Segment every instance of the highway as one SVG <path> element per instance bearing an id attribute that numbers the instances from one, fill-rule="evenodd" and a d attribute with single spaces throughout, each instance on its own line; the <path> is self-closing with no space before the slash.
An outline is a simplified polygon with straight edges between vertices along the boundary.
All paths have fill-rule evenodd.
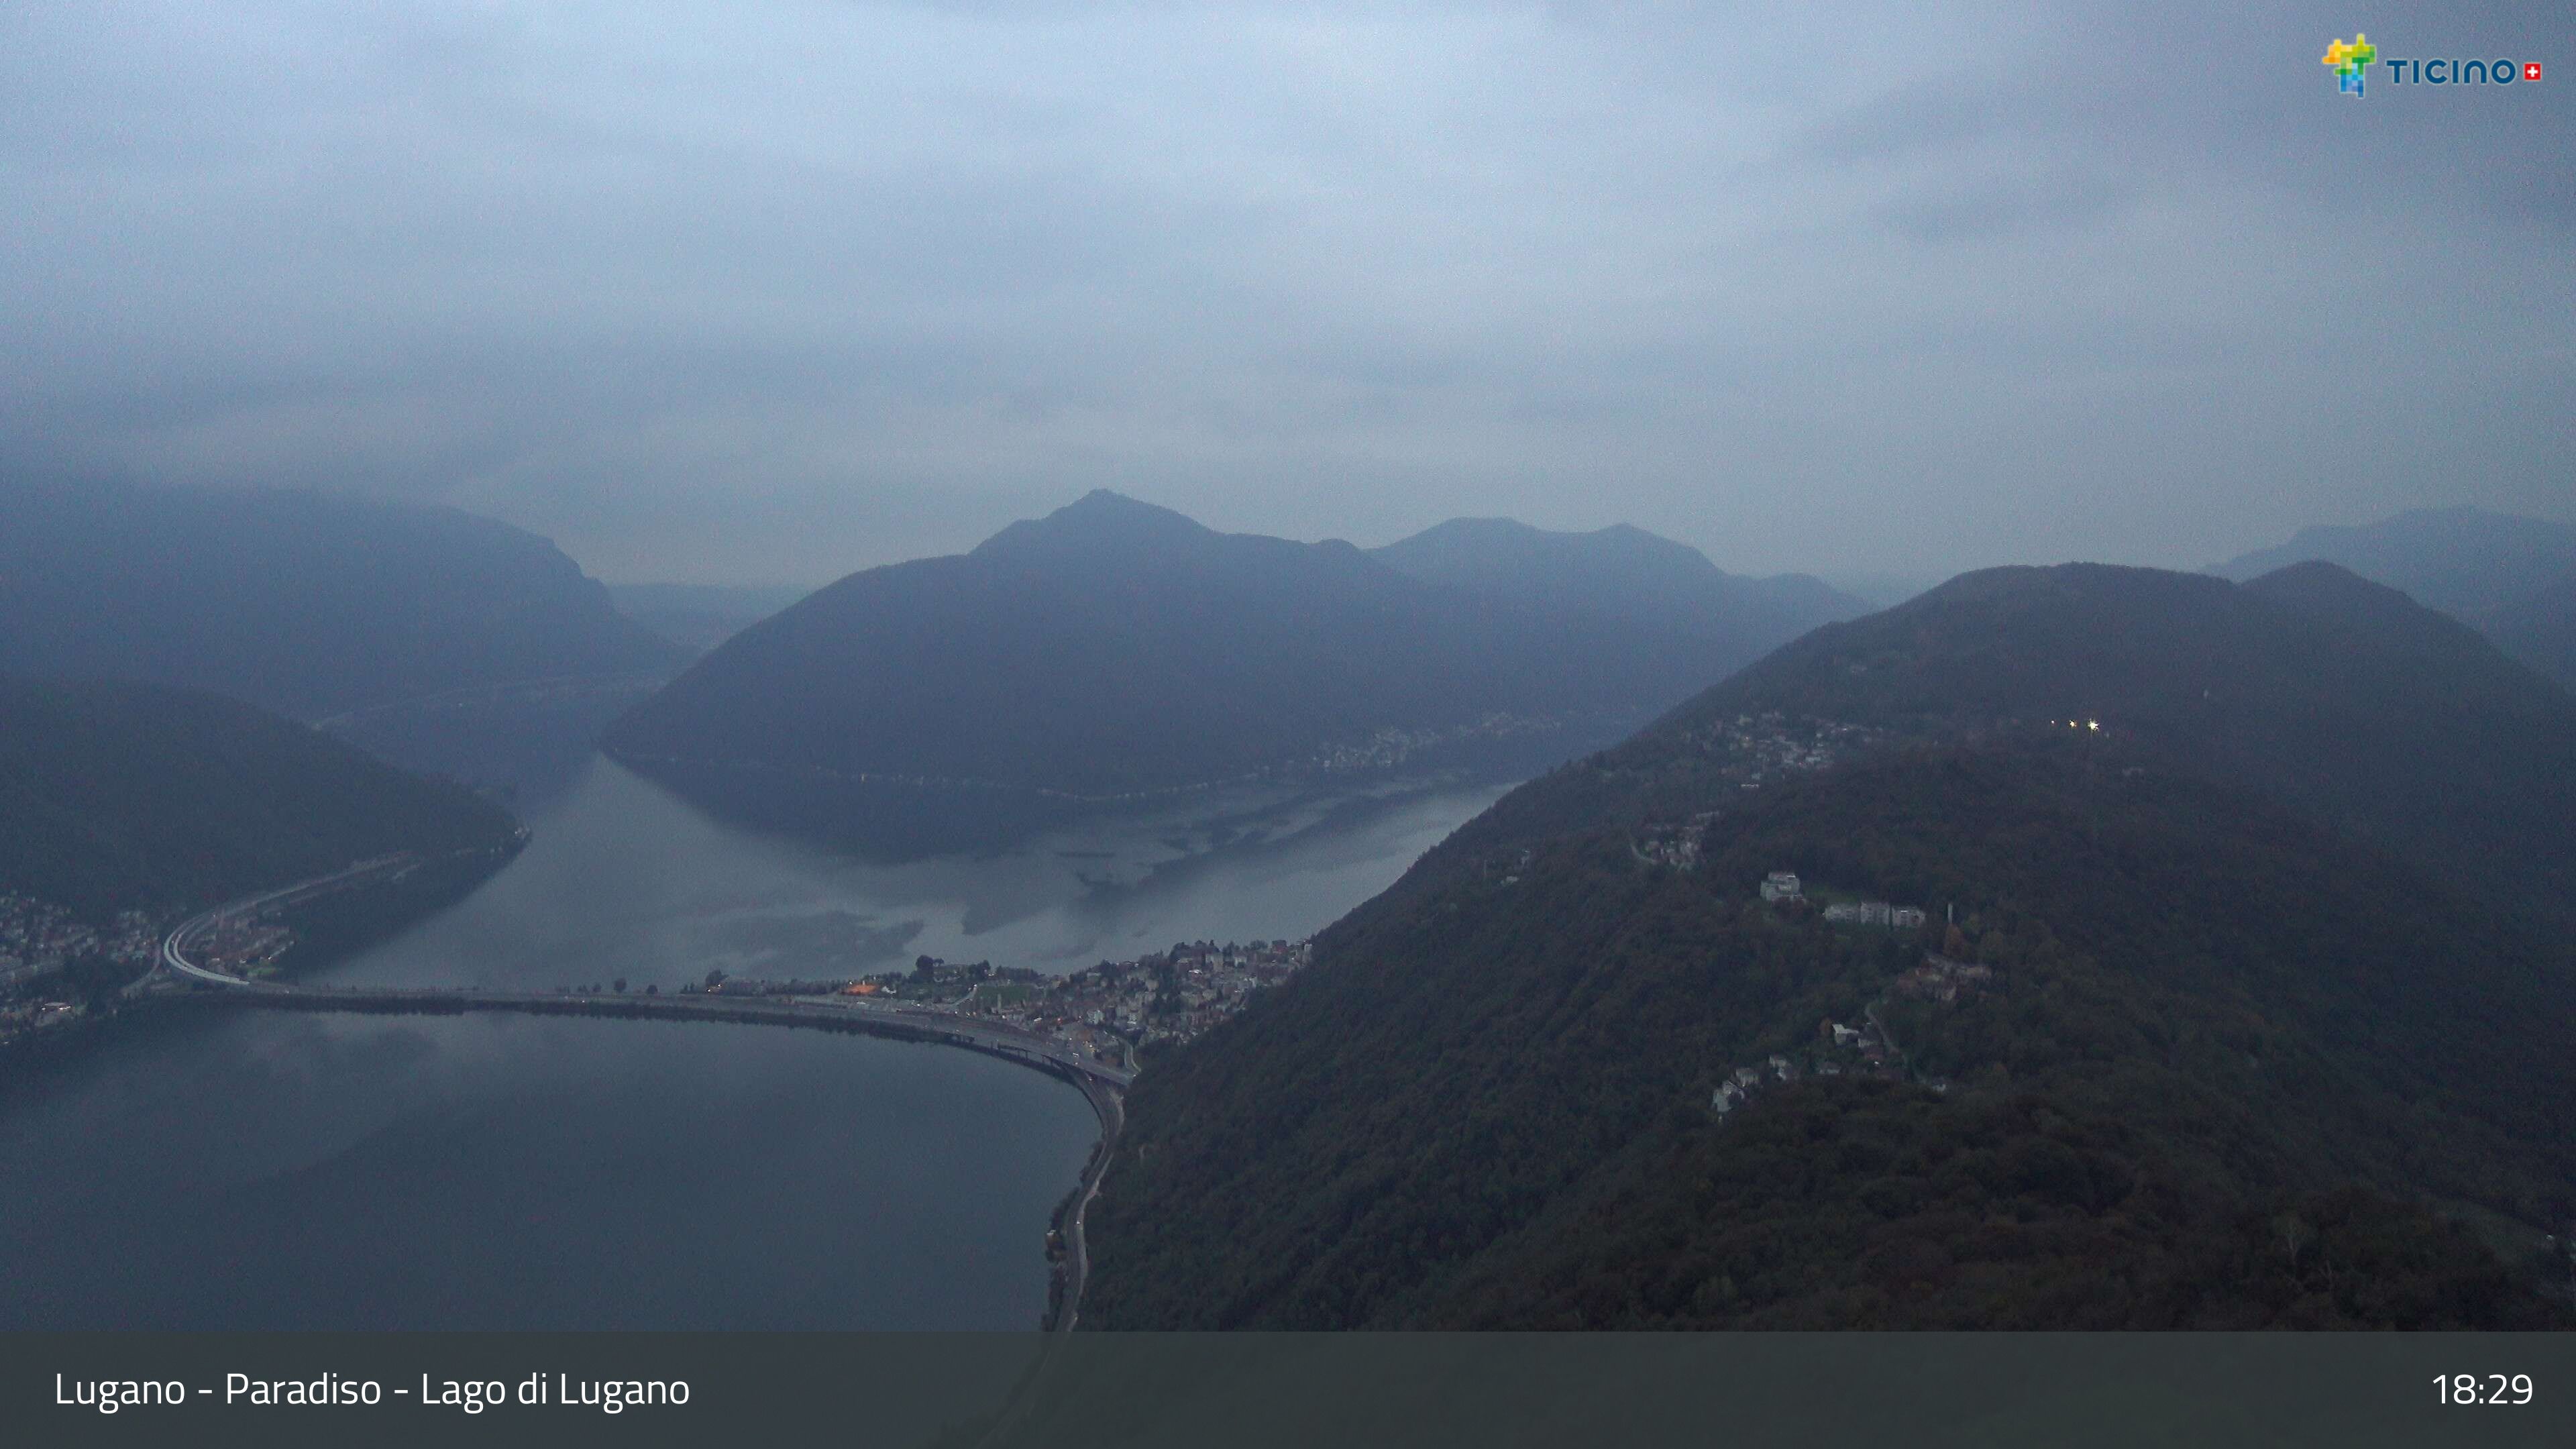
<path id="1" fill-rule="evenodd" d="M 961 1046 L 1116 1091 L 1123 1091 L 1135 1074 L 1081 1052 L 1068 1043 L 999 1021 L 940 1010 L 876 1004 L 864 998 L 764 996 L 723 993 L 584 993 L 463 987 L 343 987 L 254 981 L 212 969 L 190 954 L 219 926 L 373 880 L 396 878 L 422 863 L 414 854 L 396 854 L 363 861 L 342 870 L 230 902 L 185 920 L 163 939 L 159 965 L 192 982 L 223 988 L 221 998 L 249 1004 L 331 1010 L 441 1012 L 504 1010 L 550 1014 L 701 1019 L 808 1026 Z"/>
<path id="2" fill-rule="evenodd" d="M 420 863 L 420 857 L 406 853 L 364 860 L 340 871 L 226 903 L 184 921 L 163 940 L 159 964 L 189 979 L 217 986 L 257 989 L 252 982 L 196 964 L 187 953 L 217 927 L 270 909 L 290 905 L 357 884 L 398 875 Z M 127 993 L 133 995 L 145 982 L 137 982 Z"/>
<path id="3" fill-rule="evenodd" d="M 1098 1191 L 1123 1127 L 1123 1092 L 1088 1079 L 1081 1084 L 1102 1125 L 1102 1135 L 1084 1171 L 1074 1205 L 1067 1215 L 1063 1230 L 1065 1249 L 1065 1280 L 1061 1311 L 1052 1331 L 1060 1334 L 1072 1332 L 1077 1320 L 1082 1291 L 1087 1280 L 1088 1265 L 1085 1226 L 1087 1210 Z"/>

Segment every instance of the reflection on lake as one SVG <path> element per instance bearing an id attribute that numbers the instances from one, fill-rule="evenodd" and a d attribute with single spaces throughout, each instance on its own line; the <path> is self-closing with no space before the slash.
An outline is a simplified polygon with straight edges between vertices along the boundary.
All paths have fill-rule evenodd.
<path id="1" fill-rule="evenodd" d="M 129 1023 L 98 1050 L 0 1098 L 0 1329 L 1034 1328 L 1046 1303 L 1043 1233 L 1053 1205 L 1076 1179 L 1098 1129 L 1082 1097 L 1049 1078 L 970 1052 L 781 1028 L 516 1016 L 401 1017 L 232 1011 Z"/>
<path id="2" fill-rule="evenodd" d="M 888 861 L 863 859 L 722 823 L 615 763 L 600 757 L 566 791 L 531 813 L 532 843 L 513 864 L 460 905 L 328 973 L 338 983 L 454 982 L 535 987 L 626 979 L 669 989 L 718 967 L 734 975 L 817 978 L 887 969 L 920 954 L 1059 970 L 1140 954 L 1181 940 L 1303 937 L 1389 884 L 1415 857 L 1500 794 L 1501 786 L 1397 789 L 1337 798 L 1193 795 L 1185 806 L 1059 825 L 986 853 Z"/>
<path id="3" fill-rule="evenodd" d="M 1083 1097 L 1050 1078 L 967 1051 L 767 1027 L 489 1015 L 407 1017 L 226 1011 L 128 1020 L 75 1059 L 0 1083 L 0 1328 L 1023 1328 L 1035 1325 L 1047 1294 L 1043 1239 L 1050 1209 L 1075 1182 L 1097 1128 Z M 563 791 L 528 809 L 533 843 L 463 902 L 325 973 L 330 980 L 547 986 L 614 980 L 673 987 L 707 972 L 810 978 L 881 969 L 919 954 L 1063 969 L 1190 940 L 1303 937 L 1374 893 L 1500 788 L 1397 789 L 1336 800 L 1196 796 L 1183 808 L 1066 825 L 970 856 L 879 850 L 865 860 L 722 823 L 616 764 L 593 758 Z"/>

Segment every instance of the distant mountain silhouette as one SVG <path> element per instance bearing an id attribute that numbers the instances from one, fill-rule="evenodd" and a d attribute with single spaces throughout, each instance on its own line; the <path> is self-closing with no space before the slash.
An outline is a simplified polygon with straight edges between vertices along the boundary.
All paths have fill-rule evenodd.
<path id="1" fill-rule="evenodd" d="M 681 651 L 616 612 L 603 588 L 546 540 L 500 523 L 447 509 L 306 492 L 177 490 L 118 485 L 15 482 L 0 485 L 0 671 L 32 675 L 109 677 L 213 690 L 307 721 L 438 693 L 559 676 L 650 672 L 677 668 Z"/>
<path id="2" fill-rule="evenodd" d="M 1256 777 L 1354 774 L 1399 763 L 1415 767 L 1516 752 L 1522 765 L 1591 748 L 1737 667 L 1764 645 L 1849 606 L 1826 590 L 1801 619 L 1798 584 L 1783 585 L 1752 622 L 1729 618 L 1735 581 L 1701 579 L 1662 608 L 1596 607 L 1611 569 L 1565 567 L 1560 535 L 1537 535 L 1541 562 L 1574 584 L 1533 588 L 1515 581 L 1511 559 L 1396 546 L 1434 581 L 1337 540 L 1314 544 L 1216 532 L 1174 512 L 1099 490 L 1044 518 L 1012 524 L 967 554 L 898 564 L 849 576 L 728 640 L 608 732 L 612 750 L 645 765 L 742 767 L 952 781 L 1102 798 Z M 1661 568 L 1676 547 L 1640 534 Z"/>
<path id="3" fill-rule="evenodd" d="M 620 613 L 694 654 L 701 654 L 735 633 L 795 603 L 810 591 L 802 588 L 644 583 L 607 585 L 610 596 Z"/>
<path id="4" fill-rule="evenodd" d="M 32 895 L 94 916 L 115 910 L 197 908 L 400 850 L 434 853 L 507 846 L 516 827 L 509 814 L 460 786 L 409 774 L 318 732 L 230 698 L 157 686 L 0 678 L 0 884 L 0 890 Z"/>
<path id="5" fill-rule="evenodd" d="M 2364 527 L 2315 527 L 2303 530 L 2286 544 L 2242 555 L 2210 571 L 2241 582 L 2305 560 L 2329 561 L 2469 623 L 2526 664 L 2576 690 L 2576 525 L 2459 507 L 2412 511 Z"/>
<path id="6" fill-rule="evenodd" d="M 1582 534 L 1546 531 L 1508 519 L 1456 519 L 1370 553 L 1412 578 L 1565 613 L 1587 612 L 1710 637 L 1755 656 L 1821 623 L 1868 613 L 1871 606 L 1805 574 L 1755 579 L 1726 574 L 1695 549 L 1624 524 Z"/>
<path id="7" fill-rule="evenodd" d="M 1971 573 L 1893 610 L 1814 631 L 1671 712 L 1629 741 L 1521 786 L 1319 937 L 1314 967 L 1142 1075 L 1090 1225 L 1094 1278 L 1083 1321 L 1105 1327 L 1910 1327 L 2531 1326 L 2568 1322 L 2559 1234 L 2576 1199 L 2576 965 L 2564 919 L 2576 834 L 2576 703 L 2455 621 L 2330 564 L 2307 563 L 2239 585 L 2212 577 L 2087 565 Z M 1918 904 L 1922 928 L 1834 927 L 1810 904 L 1766 905 L 1755 888 L 1786 868 L 1815 896 Z M 1988 972 L 1951 999 L 1912 990 L 1931 954 Z M 1886 1051 L 1870 1057 L 1829 1031 L 1867 1023 Z M 1750 1076 L 1757 1090 L 1721 1118 L 1711 1093 Z"/>

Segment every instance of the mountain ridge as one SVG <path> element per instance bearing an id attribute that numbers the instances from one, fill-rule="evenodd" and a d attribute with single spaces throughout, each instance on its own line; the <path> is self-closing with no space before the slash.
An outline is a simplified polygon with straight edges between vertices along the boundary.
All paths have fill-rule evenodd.
<path id="1" fill-rule="evenodd" d="M 2240 582 L 2300 562 L 2325 561 L 2401 591 L 2480 630 L 2510 654 L 2576 692 L 2576 524 L 2461 507 L 2408 511 L 2369 525 L 2309 527 L 2284 544 L 2240 555 L 2207 571 Z"/>
<path id="2" fill-rule="evenodd" d="M 2459 623 L 2331 564 L 2313 563 L 2240 585 L 2211 576 L 2090 564 L 1976 570 L 1883 613 L 1818 628 L 1679 707 L 1600 759 L 1499 802 L 1493 816 L 1555 822 L 1650 787 L 1662 773 L 1693 767 L 1730 719 L 1745 712 L 1857 723 L 1912 738 L 1962 737 L 2080 718 L 2156 751 L 2176 767 L 2275 795 L 2344 827 L 2358 828 L 2434 870 L 2467 864 L 2493 879 L 2485 897 L 2522 909 L 2576 893 L 2576 700 Z"/>
<path id="3" fill-rule="evenodd" d="M 1093 799 L 1197 787 L 1222 781 L 1420 767 L 1536 750 L 1588 748 L 1758 652 L 1751 642 L 1417 579 L 1342 540 L 1309 543 L 1211 530 L 1173 511 L 1099 490 L 1043 518 L 1013 523 L 968 553 L 855 572 L 727 641 L 611 728 L 607 742 L 620 757 L 652 765 L 785 768 L 844 778 L 875 775 L 966 782 Z"/>
<path id="4" fill-rule="evenodd" d="M 119 909 L 192 910 L 404 849 L 434 853 L 509 847 L 518 828 L 508 813 L 460 786 L 408 773 L 322 733 L 237 700 L 203 691 L 97 680 L 46 681 L 0 676 L 0 819 L 0 886 L 96 916 Z"/>
<path id="5" fill-rule="evenodd" d="M 1804 625 L 1867 613 L 1871 606 L 1808 574 L 1786 574 L 1757 578 L 1726 573 L 1697 549 L 1624 523 L 1584 533 L 1550 531 L 1504 518 L 1458 518 L 1371 551 L 1372 556 L 1416 578 L 1460 588 L 1690 627 L 1693 608 L 1706 611 L 1702 618 L 1762 619 L 1783 616 Z"/>
<path id="6" fill-rule="evenodd" d="M 451 509 L 303 490 L 163 488 L 25 481 L 0 484 L 0 609 L 15 625 L 0 641 L 0 671 L 71 678 L 108 670 L 125 679 L 226 693 L 288 716 L 312 720 L 466 688 L 564 676 L 660 672 L 677 666 L 681 651 L 616 612 L 604 588 L 549 541 L 500 522 Z"/>

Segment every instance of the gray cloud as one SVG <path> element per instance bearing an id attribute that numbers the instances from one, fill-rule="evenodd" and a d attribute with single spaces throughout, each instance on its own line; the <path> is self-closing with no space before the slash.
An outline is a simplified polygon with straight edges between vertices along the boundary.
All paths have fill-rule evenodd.
<path id="1" fill-rule="evenodd" d="M 1701 545 L 1728 567 L 1934 573 L 2014 558 L 2199 563 L 2316 523 L 2451 501 L 2570 515 L 2572 119 L 2564 88 L 2398 88 L 2340 99 L 2315 58 L 2346 16 L 2105 5 L 1932 18 L 1895 4 L 1792 16 L 1691 6 L 679 5 L 376 7 L 252 0 L 0 9 L 0 467 L 321 484 L 448 500 L 547 532 L 608 577 L 814 581 L 887 559 L 951 549 L 1093 486 L 1120 487 L 1229 527 L 1377 542 L 1461 512 L 1587 527 L 1625 519 Z M 2388 53 L 2555 55 L 2539 17 L 2502 6 L 2410 14 Z"/>

